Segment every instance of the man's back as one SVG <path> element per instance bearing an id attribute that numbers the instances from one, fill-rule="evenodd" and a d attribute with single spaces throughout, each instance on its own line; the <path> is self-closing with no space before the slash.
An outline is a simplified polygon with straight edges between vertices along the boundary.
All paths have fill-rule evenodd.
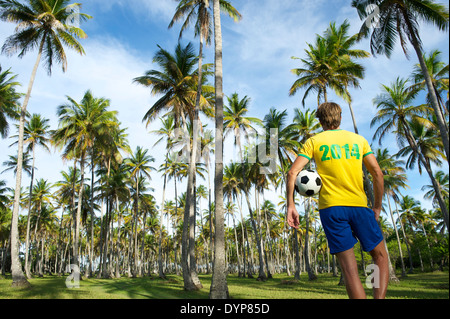
<path id="1" fill-rule="evenodd" d="M 333 206 L 356 206 L 367 207 L 367 198 L 364 191 L 362 165 L 364 157 L 373 153 L 366 139 L 363 137 L 354 133 L 343 130 L 329 130 L 316 135 L 306 142 L 299 155 L 310 159 L 314 158 L 317 166 L 317 171 L 322 178 L 323 182 L 323 187 L 320 194 L 319 209 L 323 209 Z"/>

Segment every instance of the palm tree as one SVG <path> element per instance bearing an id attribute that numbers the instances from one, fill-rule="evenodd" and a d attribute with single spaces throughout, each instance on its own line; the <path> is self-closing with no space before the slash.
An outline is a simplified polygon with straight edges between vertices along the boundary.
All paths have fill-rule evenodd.
<path id="1" fill-rule="evenodd" d="M 336 93 L 344 98 L 349 105 L 350 112 L 352 117 L 355 133 L 359 134 L 357 127 L 352 106 L 352 99 L 348 90 L 349 86 L 360 88 L 358 80 L 364 78 L 364 67 L 351 59 L 356 58 L 369 58 L 371 54 L 363 50 L 355 49 L 351 48 L 358 42 L 358 34 L 351 36 L 347 35 L 350 25 L 346 19 L 341 26 L 336 27 L 335 23 L 330 23 L 329 27 L 325 32 L 324 36 L 327 42 L 332 61 L 338 65 L 347 65 L 348 67 L 341 69 L 345 71 L 339 74 L 340 81 L 344 84 L 344 92 L 337 90 Z"/>
<path id="2" fill-rule="evenodd" d="M 30 266 L 28 263 L 29 234 L 30 226 L 31 200 L 32 195 L 35 169 L 35 156 L 36 146 L 40 146 L 46 151 L 51 152 L 47 145 L 49 141 L 48 135 L 50 126 L 47 123 L 50 121 L 39 114 L 33 114 L 30 119 L 27 123 L 24 129 L 24 137 L 25 139 L 24 143 L 28 145 L 27 149 L 27 153 L 32 153 L 32 162 L 29 200 L 28 209 L 27 228 L 26 239 L 25 262 L 25 269 L 27 277 L 31 279 Z"/>
<path id="3" fill-rule="evenodd" d="M 133 180 L 133 184 L 135 185 L 135 189 L 134 218 L 134 246 L 135 258 L 133 275 L 136 276 L 137 274 L 137 260 L 138 256 L 137 247 L 137 224 L 138 214 L 140 210 L 140 191 L 139 187 L 143 178 L 146 177 L 150 180 L 151 178 L 150 172 L 155 169 L 149 164 L 155 161 L 155 160 L 152 156 L 148 154 L 148 150 L 138 146 L 136 150 L 133 155 L 125 160 L 125 164 L 129 170 L 130 176 Z"/>
<path id="4" fill-rule="evenodd" d="M 158 135 L 162 137 L 153 145 L 156 145 L 160 142 L 165 138 L 166 140 L 166 151 L 165 162 L 164 167 L 167 168 L 167 163 L 169 156 L 170 151 L 173 146 L 174 124 L 174 119 L 171 115 L 165 118 L 161 118 L 162 127 L 158 130 L 151 132 Z M 162 226 L 160 229 L 159 242 L 158 259 L 159 277 L 163 279 L 167 278 L 165 277 L 162 261 Z M 165 196 L 167 180 L 167 174 L 164 172 L 163 190 L 162 199 L 160 222 L 161 226 L 163 225 L 163 215 L 164 210 Z"/>
<path id="5" fill-rule="evenodd" d="M 215 58 L 215 88 L 216 92 L 215 97 L 216 106 L 215 111 L 215 125 L 216 131 L 215 138 L 216 142 L 215 157 L 215 176 L 214 180 L 215 198 L 215 254 L 213 275 L 211 284 L 209 297 L 212 299 L 226 299 L 229 297 L 226 276 L 225 251 L 224 209 L 223 196 L 223 138 L 224 116 L 223 108 L 224 104 L 223 83 L 223 52 L 221 20 L 221 8 L 227 8 L 231 11 L 232 6 L 228 1 L 220 0 L 213 0 L 214 28 Z"/>
<path id="6" fill-rule="evenodd" d="M 412 135 L 416 141 L 417 146 L 424 158 L 427 166 L 431 169 L 431 164 L 438 166 L 442 165 L 441 157 L 445 159 L 445 155 L 439 150 L 442 150 L 442 140 L 435 134 L 437 133 L 435 127 L 424 123 L 416 118 L 414 118 L 408 122 Z M 419 173 L 422 174 L 422 164 L 419 158 L 419 154 L 409 145 L 407 145 L 398 151 L 398 156 L 408 156 L 406 166 L 409 169 L 413 169 L 416 162 L 417 163 Z"/>
<path id="7" fill-rule="evenodd" d="M 305 106 L 305 101 L 311 92 L 317 92 L 317 103 L 319 106 L 322 95 L 326 103 L 328 101 L 327 86 L 337 91 L 344 91 L 344 86 L 336 77 L 336 70 L 333 66 L 329 53 L 326 39 L 318 35 L 314 44 L 307 44 L 309 49 L 304 50 L 308 58 L 304 59 L 300 59 L 303 64 L 303 68 L 292 69 L 291 72 L 298 77 L 292 86 L 289 92 L 289 96 L 294 96 L 299 89 L 306 88 L 302 101 L 302 105 Z M 292 57 L 292 59 L 299 59 L 298 57 Z"/>
<path id="8" fill-rule="evenodd" d="M 7 190 L 6 186 L 6 182 L 2 180 L 0 180 L 0 211 L 5 211 L 7 207 L 8 198 L 5 194 Z"/>
<path id="9" fill-rule="evenodd" d="M 434 89 L 440 105 L 442 115 L 445 119 L 445 113 L 448 117 L 448 108 L 446 108 L 441 95 L 444 91 L 448 91 L 449 83 L 449 65 L 444 63 L 440 58 L 442 52 L 438 50 L 432 50 L 427 57 L 426 53 L 423 55 L 424 60 L 432 80 Z M 415 64 L 411 77 L 415 83 L 412 88 L 418 87 L 421 89 L 426 89 L 426 82 L 424 78 L 423 73 L 421 69 L 420 64 Z M 431 99 L 430 94 L 427 94 L 427 102 L 431 105 Z"/>
<path id="10" fill-rule="evenodd" d="M 243 159 L 242 149 L 241 132 L 245 134 L 244 135 L 247 139 L 251 131 L 257 131 L 254 127 L 255 124 L 261 126 L 262 126 L 262 122 L 260 119 L 253 117 L 247 117 L 245 116 L 248 111 L 249 104 L 251 100 L 248 96 L 243 97 L 245 98 L 239 99 L 238 93 L 234 93 L 229 97 L 227 98 L 228 102 L 228 106 L 225 106 L 224 113 L 224 124 L 225 134 L 224 138 L 226 138 L 228 134 L 233 133 L 234 135 L 234 144 L 238 149 L 239 155 L 239 159 L 242 163 Z"/>
<path id="11" fill-rule="evenodd" d="M 447 174 L 443 171 L 439 171 L 435 173 L 435 178 L 443 197 L 448 199 L 449 197 L 449 176 L 448 172 Z M 425 185 L 422 187 L 422 191 L 426 191 L 425 195 L 424 193 L 424 198 L 433 201 L 433 205 L 437 207 L 439 206 L 438 201 L 436 196 L 436 192 L 433 186 L 434 185 Z"/>
<path id="12" fill-rule="evenodd" d="M 9 160 L 3 162 L 2 165 L 8 167 L 1 172 L 2 173 L 12 170 L 15 176 L 17 175 L 18 165 L 18 160 L 17 156 L 8 155 L 9 159 Z M 30 162 L 32 161 L 32 157 L 29 154 L 25 153 L 23 157 L 22 163 L 22 167 L 23 171 L 27 173 L 28 176 L 31 176 L 31 167 Z"/>
<path id="13" fill-rule="evenodd" d="M 15 82 L 16 75 L 12 75 L 11 70 L 9 69 L 2 72 L 2 68 L 0 64 L 0 134 L 2 138 L 6 138 L 8 134 L 9 130 L 9 125 L 7 119 L 8 118 L 16 120 L 19 118 L 19 104 L 18 104 L 21 94 L 16 92 L 16 88 L 21 85 L 19 82 Z"/>
<path id="14" fill-rule="evenodd" d="M 61 214 L 59 235 L 57 249 L 57 254 L 59 253 L 60 247 L 62 243 L 63 224 L 64 218 L 64 212 L 68 210 L 73 213 L 75 204 L 76 190 L 78 186 L 80 179 L 80 172 L 74 167 L 69 167 L 67 172 L 65 171 L 61 171 L 62 180 L 55 183 L 57 190 L 55 193 L 55 197 L 58 199 L 59 207 L 62 211 Z M 58 267 L 58 274 L 60 274 L 62 267 Z M 61 258 L 60 265 L 64 264 L 63 263 Z"/>
<path id="15" fill-rule="evenodd" d="M 42 211 L 44 206 L 52 203 L 53 198 L 51 189 L 53 187 L 48 181 L 41 178 L 41 179 L 37 180 L 36 184 L 33 188 L 30 193 L 31 197 L 29 203 L 33 202 L 33 210 L 37 213 L 35 217 L 35 226 L 33 235 L 36 242 L 37 236 L 37 231 L 38 229 Z M 28 279 L 32 277 L 29 269 L 26 269 Z M 30 223 L 33 216 L 29 215 Z M 39 273 L 39 276 L 42 277 L 42 273 Z M 27 224 L 27 228 L 29 227 Z M 38 254 L 38 250 L 36 253 Z M 31 265 L 28 266 L 31 267 Z"/>
<path id="16" fill-rule="evenodd" d="M 84 178 L 87 155 L 91 153 L 95 145 L 104 143 L 110 145 L 113 133 L 118 130 L 117 112 L 107 110 L 110 105 L 110 101 L 104 98 L 95 98 L 91 91 L 87 91 L 80 103 L 76 102 L 73 98 L 67 97 L 68 103 L 59 106 L 57 112 L 59 119 L 59 128 L 54 132 L 52 137 L 57 147 L 64 148 L 63 157 L 75 157 L 79 159 L 81 180 L 80 185 L 84 185 Z M 84 187 L 81 186 L 79 189 L 77 210 L 74 223 L 74 227 L 75 233 L 73 249 L 74 263 L 78 265 L 78 252 L 81 209 L 82 211 L 83 193 Z"/>
<path id="17" fill-rule="evenodd" d="M 193 101 L 199 101 L 199 107 L 205 112 L 210 105 L 207 99 L 203 96 L 198 94 L 198 85 L 203 85 L 205 79 L 210 65 L 204 65 L 201 69 L 205 72 L 205 76 L 200 83 L 198 73 L 193 70 L 198 61 L 198 57 L 194 53 L 193 44 L 189 43 L 184 49 L 179 42 L 175 49 L 175 56 L 160 47 L 154 58 L 154 62 L 160 66 L 163 71 L 153 70 L 149 71 L 143 76 L 134 79 L 134 82 L 148 87 L 152 87 L 153 94 L 163 94 L 163 97 L 158 100 L 149 110 L 144 117 L 144 121 L 151 122 L 159 113 L 165 109 L 175 118 L 175 127 L 179 128 L 179 122 L 181 118 L 185 134 L 188 133 L 186 117 L 190 119 L 191 124 L 197 128 L 198 120 L 198 109 Z M 188 264 L 187 252 L 188 244 L 188 236 L 193 230 L 193 226 L 187 222 L 183 225 L 189 228 L 189 234 L 187 229 L 184 230 L 184 237 L 183 253 L 186 254 L 183 259 L 184 265 L 184 280 L 185 289 L 190 290 L 198 289 L 201 285 L 193 269 L 189 269 Z M 193 220 L 188 216 L 193 216 L 193 205 L 194 177 L 191 171 L 187 185 L 188 193 L 185 221 Z M 189 147 L 191 165 L 190 170 L 195 172 L 196 156 L 197 143 L 193 148 Z M 202 88 L 201 92 L 208 91 L 208 88 Z M 189 253 L 193 258 L 193 251 L 190 249 Z M 193 144 L 197 142 L 197 138 L 193 138 Z"/>
<path id="18" fill-rule="evenodd" d="M 443 141 L 446 156 L 449 157 L 449 139 L 448 128 L 440 108 L 434 85 L 430 74 L 423 56 L 423 52 L 422 43 L 419 34 L 419 22 L 425 22 L 433 25 L 441 31 L 448 31 L 449 16 L 448 9 L 442 4 L 437 3 L 433 0 L 352 0 L 352 6 L 356 8 L 359 15 L 362 20 L 366 20 L 369 15 L 374 17 L 377 21 L 377 27 L 372 30 L 369 22 L 365 21 L 360 30 L 360 35 L 366 37 L 372 32 L 370 36 L 370 43 L 372 54 L 383 54 L 389 58 L 394 49 L 397 39 L 400 39 L 401 46 L 405 54 L 408 58 L 407 43 L 409 41 L 416 53 L 427 87 L 432 107 L 437 118 L 438 125 Z M 377 6 L 378 12 L 372 12 L 366 9 L 370 6 Z"/>
<path id="19" fill-rule="evenodd" d="M 25 117 L 37 71 L 42 57 L 45 59 L 47 70 L 50 75 L 54 61 L 60 63 L 64 72 L 67 68 L 67 57 L 64 49 L 64 45 L 84 55 L 84 49 L 76 38 L 86 38 L 86 35 L 82 29 L 72 25 L 73 19 L 80 21 L 92 18 L 80 12 L 81 3 L 69 4 L 70 0 L 52 0 L 38 1 L 28 0 L 26 5 L 13 0 L 0 1 L 0 20 L 19 24 L 15 34 L 7 38 L 1 52 L 11 56 L 19 51 L 19 57 L 23 57 L 28 51 L 38 47 L 38 55 L 31 76 L 26 95 L 21 108 L 19 127 L 18 160 L 18 172 L 16 176 L 15 196 L 11 231 L 12 273 L 14 287 L 29 286 L 21 268 L 18 252 L 18 220 L 20 193 L 22 174 L 22 163 Z"/>
<path id="20" fill-rule="evenodd" d="M 403 258 L 403 253 L 401 249 L 400 237 L 399 236 L 391 206 L 391 197 L 395 199 L 397 198 L 397 193 L 399 188 L 406 188 L 407 186 L 406 182 L 407 178 L 405 172 L 404 165 L 404 161 L 395 159 L 395 156 L 389 154 L 389 149 L 376 149 L 376 155 L 377 161 L 384 175 L 384 193 L 387 199 L 392 223 L 394 226 L 400 257 L 402 268 L 402 277 L 406 277 L 406 273 Z M 406 241 L 406 244 L 409 256 L 410 256 L 408 243 Z M 402 229 L 403 231 L 403 225 L 401 225 Z"/>
<path id="21" fill-rule="evenodd" d="M 432 171 L 420 149 L 411 131 L 409 124 L 409 119 L 414 119 L 429 124 L 430 122 L 420 117 L 420 115 L 425 114 L 429 108 L 425 105 L 415 106 L 411 106 L 418 91 L 412 91 L 407 88 L 407 80 L 398 78 L 391 86 L 382 85 L 383 93 L 374 99 L 374 103 L 378 110 L 377 114 L 371 122 L 371 127 L 381 123 L 375 132 L 374 139 L 379 137 L 379 144 L 389 131 L 395 130 L 401 148 L 405 139 L 418 156 L 419 160 L 425 168 L 435 188 L 441 210 L 442 210 L 447 227 L 449 227 L 448 218 L 448 210 L 443 199 L 436 181 L 435 180 Z"/>

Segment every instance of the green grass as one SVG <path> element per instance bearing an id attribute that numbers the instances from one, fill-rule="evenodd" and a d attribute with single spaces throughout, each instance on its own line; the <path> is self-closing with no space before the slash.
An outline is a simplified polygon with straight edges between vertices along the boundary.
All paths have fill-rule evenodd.
<path id="1" fill-rule="evenodd" d="M 0 299 L 207 299 L 211 282 L 211 275 L 199 275 L 204 288 L 199 291 L 191 292 L 184 291 L 182 277 L 169 275 L 167 280 L 146 277 L 142 278 L 100 279 L 90 279 L 81 281 L 80 288 L 68 289 L 65 283 L 66 277 L 47 276 L 43 278 L 36 278 L 29 280 L 32 285 L 32 289 L 16 289 L 11 287 L 11 277 L 0 280 Z M 231 299 L 348 299 L 344 286 L 338 286 L 339 279 L 328 274 L 320 274 L 316 281 L 308 281 L 307 274 L 302 274 L 300 281 L 294 283 L 291 278 L 284 275 L 277 275 L 265 282 L 259 282 L 254 279 L 240 278 L 234 275 L 229 275 L 227 281 Z M 449 272 L 434 272 L 432 273 L 419 273 L 409 275 L 396 284 L 389 284 L 387 299 L 449 299 Z M 367 294 L 370 299 L 371 293 L 367 288 Z"/>

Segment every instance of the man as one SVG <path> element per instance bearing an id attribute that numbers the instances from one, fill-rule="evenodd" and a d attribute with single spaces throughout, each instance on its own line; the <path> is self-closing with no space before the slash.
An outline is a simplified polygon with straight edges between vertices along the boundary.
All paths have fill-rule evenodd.
<path id="1" fill-rule="evenodd" d="M 335 254 L 340 264 L 344 276 L 347 292 L 350 299 L 364 299 L 366 295 L 358 274 L 358 270 L 353 248 L 358 238 L 364 250 L 369 252 L 378 268 L 375 274 L 379 276 L 379 286 L 374 285 L 374 298 L 383 299 L 386 294 L 389 276 L 388 263 L 388 258 L 380 228 L 377 222 L 381 213 L 384 188 L 383 174 L 371 149 L 366 139 L 359 135 L 340 129 L 342 117 L 342 109 L 337 103 L 325 103 L 318 107 L 316 115 L 325 131 L 316 135 L 306 142 L 288 174 L 287 188 L 288 196 L 288 224 L 294 228 L 298 228 L 299 222 L 299 216 L 295 206 L 294 197 L 295 180 L 298 175 L 311 160 L 315 160 L 318 174 L 321 176 L 323 184 L 319 197 L 319 210 L 323 228 L 326 234 L 331 254 Z M 367 199 L 363 185 L 363 163 L 373 178 L 374 190 L 374 205 L 371 210 L 367 206 Z"/>

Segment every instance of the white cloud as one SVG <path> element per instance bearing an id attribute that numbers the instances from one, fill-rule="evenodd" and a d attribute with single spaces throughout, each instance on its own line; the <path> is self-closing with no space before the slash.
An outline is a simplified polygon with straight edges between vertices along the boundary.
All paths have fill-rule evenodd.
<path id="1" fill-rule="evenodd" d="M 72 97 L 77 101 L 81 100 L 85 92 L 90 89 L 96 97 L 104 97 L 111 100 L 111 109 L 119 111 L 119 119 L 124 127 L 128 127 L 129 141 L 133 151 L 138 145 L 151 149 L 157 138 L 150 136 L 142 121 L 145 112 L 156 99 L 150 95 L 150 90 L 132 83 L 133 78 L 143 75 L 145 71 L 154 67 L 147 61 L 141 60 L 138 54 L 125 47 L 114 39 L 90 39 L 83 43 L 88 55 L 82 56 L 67 51 L 69 68 L 65 74 L 57 67 L 54 68 L 52 76 L 50 78 L 41 65 L 38 72 L 28 110 L 32 113 L 40 113 L 45 117 L 51 119 L 51 128 L 56 130 L 58 121 L 56 114 L 57 107 L 67 102 L 66 95 Z M 36 164 L 39 169 L 37 173 L 38 178 L 42 177 L 52 182 L 58 181 L 60 177 L 59 171 L 67 168 L 59 159 L 59 155 L 54 153 L 48 154 L 39 149 Z M 12 65 L 12 71 L 19 74 L 19 82 L 28 83 L 27 76 L 31 75 L 31 71 L 36 55 L 31 53 L 23 59 L 11 58 L 7 60 L 2 56 L 2 64 Z M 15 148 L 7 148 L 11 141 L 7 140 L 0 140 L 0 163 L 6 160 L 7 156 L 16 153 Z M 5 174 L 0 178 L 9 180 L 8 184 L 12 185 L 13 174 Z M 23 185 L 27 185 L 27 179 L 24 175 Z M 157 155 L 159 151 L 157 147 L 153 153 Z M 26 89 L 24 84 L 22 91 Z M 154 165 L 160 166 L 160 162 Z"/>

